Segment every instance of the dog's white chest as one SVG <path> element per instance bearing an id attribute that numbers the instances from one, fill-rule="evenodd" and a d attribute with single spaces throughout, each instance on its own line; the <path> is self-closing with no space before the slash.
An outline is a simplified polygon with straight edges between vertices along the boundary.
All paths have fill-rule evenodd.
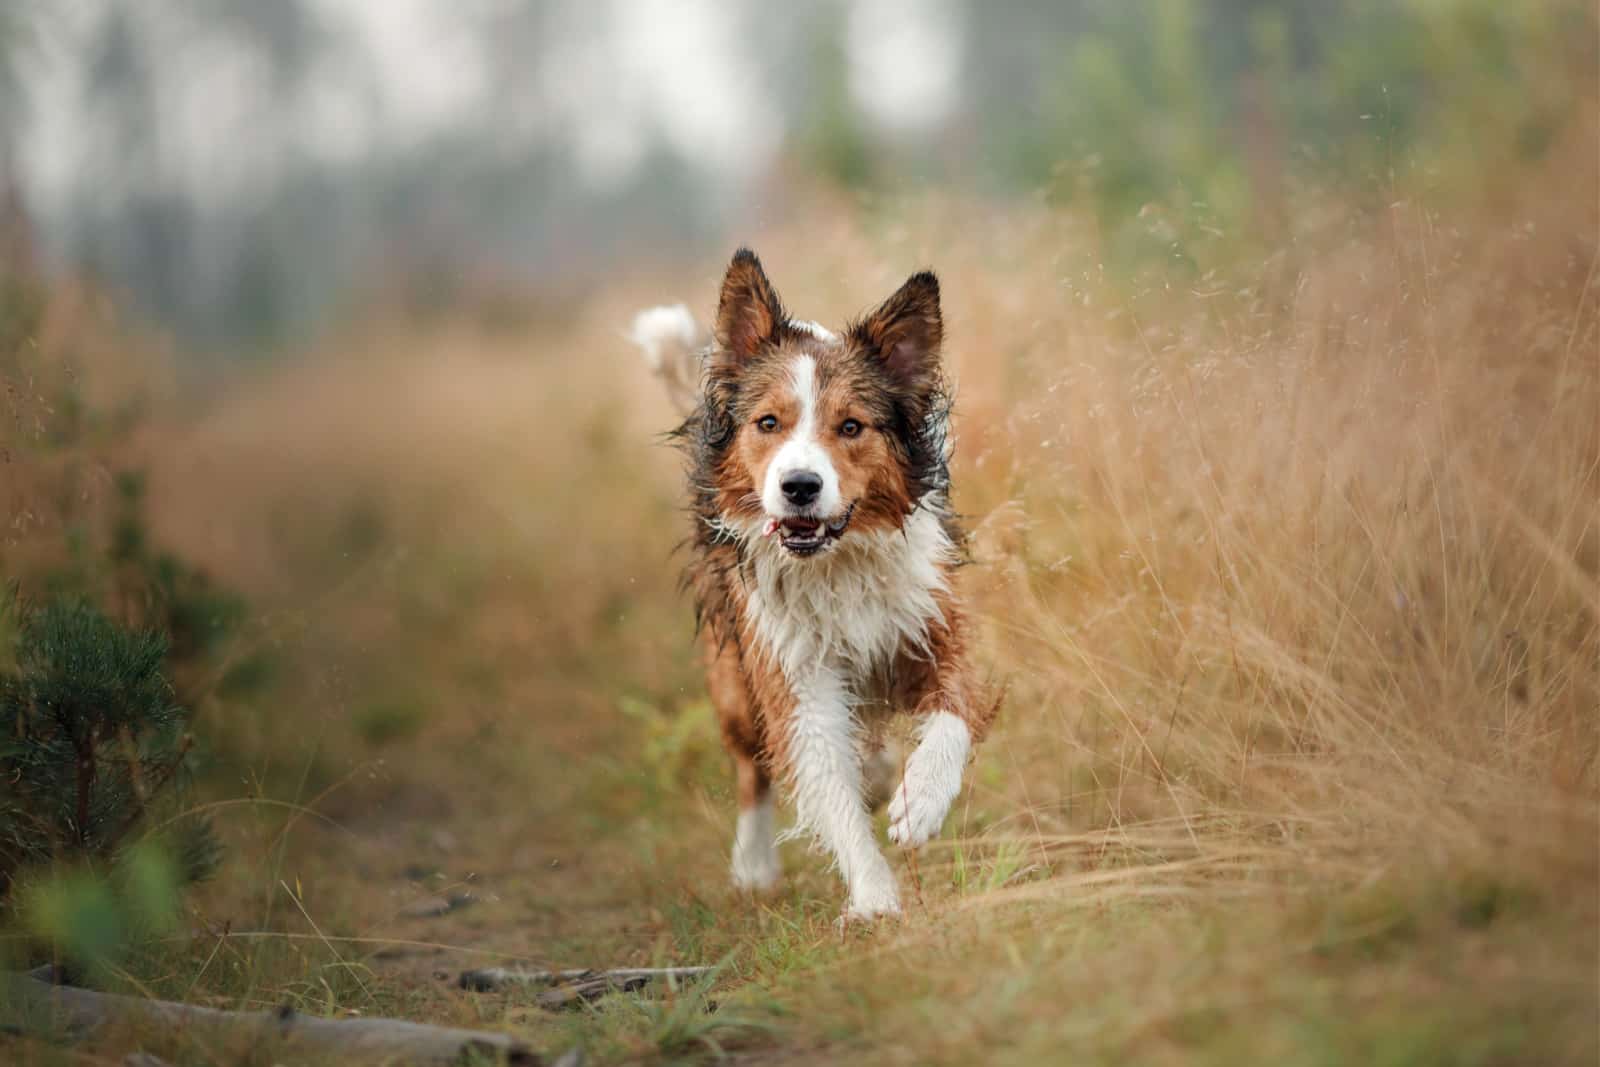
<path id="1" fill-rule="evenodd" d="M 926 647 L 929 625 L 940 616 L 937 594 L 947 589 L 946 570 L 956 551 L 936 514 L 920 508 L 900 531 L 847 536 L 829 553 L 817 559 L 794 559 L 777 546 L 759 545 L 749 568 L 748 624 L 791 682 L 799 683 L 820 668 L 861 680 L 889 661 L 902 646 Z"/>

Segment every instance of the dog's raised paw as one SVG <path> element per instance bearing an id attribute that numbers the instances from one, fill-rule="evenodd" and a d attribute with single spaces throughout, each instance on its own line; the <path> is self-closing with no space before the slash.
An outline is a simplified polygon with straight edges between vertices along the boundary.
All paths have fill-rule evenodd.
<path id="1" fill-rule="evenodd" d="M 954 796 L 955 792 L 935 788 L 929 783 L 915 781 L 908 770 L 907 777 L 895 791 L 888 807 L 889 824 L 888 835 L 891 841 L 904 847 L 915 848 L 922 846 L 939 832 Z"/>
<path id="2" fill-rule="evenodd" d="M 931 716 L 922 729 L 920 742 L 908 761 L 903 779 L 890 798 L 888 809 L 890 840 L 902 846 L 912 848 L 920 847 L 937 834 L 961 786 L 961 776 L 970 748 L 970 734 L 964 722 L 953 714 L 941 712 Z"/>

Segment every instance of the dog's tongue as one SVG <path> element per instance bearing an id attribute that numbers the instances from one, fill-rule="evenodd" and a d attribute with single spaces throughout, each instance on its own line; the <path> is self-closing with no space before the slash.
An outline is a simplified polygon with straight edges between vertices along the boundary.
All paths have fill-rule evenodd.
<path id="1" fill-rule="evenodd" d="M 778 519 L 774 518 L 769 518 L 763 530 L 763 536 L 767 537 L 780 530 L 788 534 L 815 534 L 822 525 L 820 520 L 801 518 Z"/>

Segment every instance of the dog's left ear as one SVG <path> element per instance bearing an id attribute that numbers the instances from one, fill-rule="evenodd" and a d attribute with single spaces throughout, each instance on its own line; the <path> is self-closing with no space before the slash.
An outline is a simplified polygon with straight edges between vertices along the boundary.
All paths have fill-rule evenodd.
<path id="1" fill-rule="evenodd" d="M 849 334 L 855 342 L 876 353 L 891 376 L 913 392 L 922 393 L 937 383 L 942 334 L 939 282 L 933 273 L 924 271 L 910 277 L 894 295 L 852 327 Z"/>

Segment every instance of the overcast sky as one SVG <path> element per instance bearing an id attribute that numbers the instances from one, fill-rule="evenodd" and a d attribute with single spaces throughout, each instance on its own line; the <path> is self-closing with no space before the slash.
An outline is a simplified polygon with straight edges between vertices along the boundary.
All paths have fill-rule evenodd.
<path id="1" fill-rule="evenodd" d="M 161 60 L 153 79 L 160 129 L 161 184 L 180 187 L 199 200 L 229 199 L 270 181 L 292 158 L 350 162 L 496 117 L 509 137 L 553 139 L 571 152 L 572 165 L 600 186 L 628 178 L 652 144 L 663 142 L 711 180 L 738 182 L 766 166 L 786 135 L 774 72 L 740 32 L 741 18 L 785 17 L 761 0 L 603 0 L 551 9 L 561 47 L 544 56 L 530 78 L 537 91 L 522 99 L 499 99 L 490 78 L 493 26 L 512 0 L 309 0 L 333 40 L 287 94 L 262 55 L 235 37 L 200 31 L 180 3 L 119 4 L 114 0 L 39 0 L 33 45 L 23 55 L 22 75 L 29 97 L 20 153 L 25 184 L 36 204 L 47 212 L 100 161 L 92 141 L 101 133 L 85 116 L 89 48 L 108 13 L 120 6 L 137 12 L 138 31 L 154 43 Z M 848 87 L 866 115 L 889 128 L 935 127 L 954 105 L 962 56 L 953 9 L 942 0 L 856 0 L 845 8 Z M 114 186 L 117 174 L 96 176 Z"/>

